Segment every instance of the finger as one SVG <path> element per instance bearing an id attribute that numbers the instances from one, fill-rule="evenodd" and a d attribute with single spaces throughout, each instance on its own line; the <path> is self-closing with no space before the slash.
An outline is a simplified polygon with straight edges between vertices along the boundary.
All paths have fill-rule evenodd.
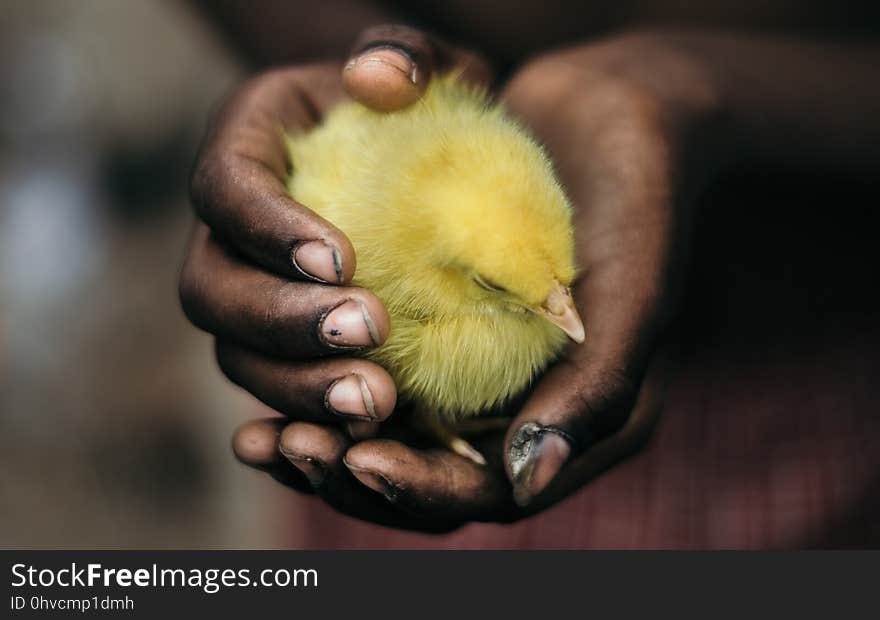
<path id="1" fill-rule="evenodd" d="M 354 45 L 350 58 L 343 71 L 343 85 L 351 97 L 376 111 L 387 112 L 402 109 L 414 103 L 421 95 L 433 75 L 454 69 L 467 81 L 483 85 L 489 85 L 490 70 L 485 60 L 477 54 L 448 44 L 422 31 L 405 26 L 392 24 L 373 27 L 363 32 Z"/>
<path id="2" fill-rule="evenodd" d="M 268 418 L 249 421 L 237 429 L 233 437 L 232 445 L 233 451 L 237 459 L 244 464 L 269 474 L 278 481 L 299 491 L 310 492 L 312 488 L 305 476 L 299 471 L 291 467 L 289 462 L 278 452 L 278 444 L 281 432 L 288 420 L 281 418 Z"/>
<path id="3" fill-rule="evenodd" d="M 538 495 L 533 495 L 528 507 L 528 512 L 537 512 L 566 497 L 589 481 L 615 464 L 637 452 L 649 439 L 659 418 L 664 399 L 666 382 L 665 369 L 658 365 L 652 369 L 644 381 L 632 411 L 623 427 L 613 434 L 598 442 L 581 454 L 572 458 Z"/>
<path id="4" fill-rule="evenodd" d="M 266 353 L 283 357 L 303 359 L 335 352 L 375 347 L 383 343 L 388 336 L 390 323 L 386 309 L 377 297 L 365 289 L 346 287 L 332 287 L 310 283 L 289 281 L 251 266 L 219 244 L 204 225 L 197 225 L 180 280 L 180 296 L 184 312 L 195 325 L 222 338 L 232 340 Z"/>
<path id="5" fill-rule="evenodd" d="M 323 66 L 271 71 L 251 80 L 225 104 L 215 120 L 200 154 L 191 182 L 192 201 L 199 216 L 217 234 L 255 262 L 283 276 L 339 284 L 350 281 L 355 271 L 355 254 L 351 243 L 342 231 L 290 197 L 285 186 L 289 162 L 282 134 L 283 130 L 307 128 L 320 120 L 320 111 L 343 94 L 334 69 Z"/>
<path id="6" fill-rule="evenodd" d="M 586 342 L 570 348 L 562 359 L 540 383 L 512 425 L 507 440 L 506 465 L 520 503 L 527 502 L 553 478 L 565 462 L 621 428 L 630 417 L 647 365 L 678 298 L 685 237 L 670 185 L 669 156 L 642 109 L 626 111 L 627 102 L 614 100 L 622 120 L 609 113 L 604 123 L 579 130 L 577 124 L 557 122 L 569 109 L 550 109 L 546 96 L 530 106 L 513 106 L 539 133 L 551 152 L 574 154 L 569 157 L 559 157 L 560 173 L 577 206 L 574 216 L 578 264 L 585 267 L 572 289 L 585 326 Z M 573 141 L 591 145 L 591 149 L 571 149 Z M 582 107 L 594 101 L 576 99 L 573 103 Z"/>
<path id="7" fill-rule="evenodd" d="M 351 440 L 347 438 L 338 429 L 309 423 L 294 422 L 285 426 L 278 440 L 278 452 L 285 458 L 307 478 L 314 489 L 320 489 L 327 484 L 331 477 L 338 477 L 340 473 L 339 463 L 345 451 L 351 444 Z"/>
<path id="8" fill-rule="evenodd" d="M 513 486 L 515 502 L 521 506 L 530 506 L 551 485 L 557 488 L 559 478 L 564 478 L 570 482 L 563 486 L 569 492 L 606 467 L 630 453 L 649 433 L 653 425 L 646 422 L 655 418 L 660 409 L 664 372 L 660 362 L 656 364 L 649 378 L 639 384 L 630 384 L 622 375 L 613 377 L 603 374 L 601 363 L 584 367 L 568 362 L 555 367 L 542 381 L 511 426 L 505 441 L 505 466 Z M 569 472 L 574 462 L 581 464 Z M 580 472 L 580 478 L 571 472 Z M 557 493 L 553 499 L 564 496 Z"/>
<path id="9" fill-rule="evenodd" d="M 338 429 L 324 425 L 296 422 L 287 426 L 281 434 L 279 450 L 312 481 L 313 487 L 323 500 L 341 512 L 360 519 L 393 527 L 431 531 L 446 531 L 459 525 L 432 518 L 413 518 L 358 481 L 344 464 L 343 459 L 353 443 Z"/>
<path id="10" fill-rule="evenodd" d="M 671 275 L 677 271 L 673 263 L 677 242 L 672 211 L 661 204 L 644 213 L 641 202 L 631 196 L 623 205 L 606 197 L 580 217 L 588 222 L 577 227 L 579 237 L 580 262 L 588 267 L 574 287 L 575 297 L 585 326 L 586 342 L 569 349 L 560 362 L 544 377 L 511 426 L 505 451 L 508 469 L 519 504 L 526 504 L 545 487 L 568 460 L 619 429 L 629 417 L 648 364 L 677 297 Z"/>
<path id="11" fill-rule="evenodd" d="M 277 411 L 298 419 L 322 422 L 374 422 L 384 420 L 393 412 L 396 401 L 396 389 L 392 378 L 381 366 L 367 360 L 344 358 L 332 358 L 306 363 L 293 363 L 264 356 L 234 344 L 218 341 L 216 349 L 219 366 L 228 378 Z"/>
<path id="12" fill-rule="evenodd" d="M 374 439 L 361 442 L 351 447 L 345 455 L 344 463 L 356 478 L 365 486 L 411 515 L 451 521 L 488 520 L 504 520 L 513 516 L 515 507 L 510 500 L 510 487 L 500 468 L 481 466 L 445 450 L 417 450 L 397 441 L 386 439 Z"/>

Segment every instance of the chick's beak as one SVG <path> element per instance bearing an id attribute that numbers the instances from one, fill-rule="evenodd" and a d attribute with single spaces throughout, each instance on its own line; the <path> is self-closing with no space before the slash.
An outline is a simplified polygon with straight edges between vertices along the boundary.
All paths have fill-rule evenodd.
<path id="1" fill-rule="evenodd" d="M 582 343 L 585 339 L 585 331 L 583 323 L 576 308 L 569 288 L 559 284 L 549 294 L 543 303 L 533 311 L 542 316 L 561 329 L 576 343 Z"/>

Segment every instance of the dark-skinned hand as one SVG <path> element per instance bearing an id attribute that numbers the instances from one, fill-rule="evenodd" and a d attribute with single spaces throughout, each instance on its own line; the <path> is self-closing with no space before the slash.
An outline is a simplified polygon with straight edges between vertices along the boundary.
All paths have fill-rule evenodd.
<path id="1" fill-rule="evenodd" d="M 280 129 L 309 128 L 347 94 L 376 109 L 389 112 L 414 103 L 432 74 L 455 68 L 471 80 L 488 84 L 489 72 L 480 58 L 405 27 L 389 26 L 365 32 L 345 65 L 312 65 L 269 72 L 250 81 L 228 101 L 214 122 L 194 173 L 192 192 L 198 219 L 181 278 L 181 298 L 188 318 L 216 336 L 218 364 L 228 377 L 286 417 L 250 421 L 237 431 L 233 447 L 238 458 L 298 490 L 310 489 L 345 514 L 391 526 L 441 532 L 471 521 L 511 521 L 541 510 L 577 490 L 595 476 L 639 449 L 648 437 L 659 412 L 664 374 L 655 352 L 677 297 L 679 271 L 687 243 L 689 213 L 680 169 L 691 140 L 713 108 L 701 80 L 681 58 L 639 37 L 627 37 L 546 55 L 524 66 L 499 94 L 510 111 L 526 123 L 550 151 L 575 208 L 577 258 L 581 271 L 573 290 L 588 333 L 584 345 L 570 347 L 519 406 L 506 433 L 486 433 L 473 441 L 491 463 L 483 468 L 443 449 L 424 445 L 393 423 L 396 394 L 393 380 L 381 367 L 351 354 L 385 341 L 390 322 L 381 301 L 365 289 L 347 286 L 357 268 L 353 249 L 343 232 L 292 200 L 284 190 L 288 167 Z M 677 80 L 657 85 L 643 69 L 646 52 Z"/>

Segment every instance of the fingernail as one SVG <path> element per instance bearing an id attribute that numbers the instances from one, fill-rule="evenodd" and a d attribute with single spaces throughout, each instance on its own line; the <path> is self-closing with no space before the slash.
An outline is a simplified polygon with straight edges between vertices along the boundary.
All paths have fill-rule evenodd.
<path id="1" fill-rule="evenodd" d="M 294 249 L 292 256 L 293 263 L 298 270 L 306 276 L 327 283 L 342 283 L 344 279 L 341 254 L 338 248 L 320 240 L 303 243 Z"/>
<path id="2" fill-rule="evenodd" d="M 281 454 L 300 471 L 301 471 L 313 487 L 317 487 L 321 486 L 326 478 L 326 472 L 323 466 L 313 458 L 296 455 L 288 453 L 280 449 Z"/>
<path id="3" fill-rule="evenodd" d="M 360 419 L 366 418 L 372 420 L 376 419 L 375 409 L 372 395 L 364 378 L 358 374 L 350 374 L 335 381 L 328 390 L 325 399 L 325 405 L 332 412 L 345 416 L 353 416 Z"/>
<path id="4" fill-rule="evenodd" d="M 383 476 L 377 473 L 351 465 L 342 459 L 346 466 L 359 481 L 370 489 L 383 495 L 389 502 L 395 502 L 398 494 L 398 488 Z"/>
<path id="5" fill-rule="evenodd" d="M 345 67 L 345 71 L 350 71 L 356 68 L 365 69 L 379 73 L 401 74 L 414 84 L 417 80 L 417 66 L 405 51 L 398 48 L 384 47 L 367 50 L 350 61 Z"/>
<path id="6" fill-rule="evenodd" d="M 380 340 L 377 328 L 365 305 L 357 300 L 347 300 L 329 312 L 321 321 L 319 328 L 322 339 L 327 343 L 335 346 L 348 347 L 377 346 Z"/>
<path id="7" fill-rule="evenodd" d="M 514 499 L 518 505 L 525 506 L 548 485 L 571 455 L 572 445 L 563 432 L 557 429 L 532 422 L 523 425 L 514 435 L 509 453 L 510 466 L 513 477 L 513 485 Z"/>

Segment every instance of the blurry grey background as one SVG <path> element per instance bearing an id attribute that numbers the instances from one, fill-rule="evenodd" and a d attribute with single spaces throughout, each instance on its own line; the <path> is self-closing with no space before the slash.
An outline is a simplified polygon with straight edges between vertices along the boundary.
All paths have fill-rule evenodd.
<path id="1" fill-rule="evenodd" d="M 191 220 L 186 194 L 186 176 L 210 109 L 243 72 L 209 29 L 185 4 L 170 0 L 6 0 L 0 15 L 0 371 L 0 547 L 275 547 L 282 517 L 272 508 L 283 491 L 269 479 L 236 464 L 229 449 L 230 432 L 257 407 L 249 397 L 226 382 L 211 362 L 211 340 L 188 325 L 177 305 L 176 278 Z"/>

